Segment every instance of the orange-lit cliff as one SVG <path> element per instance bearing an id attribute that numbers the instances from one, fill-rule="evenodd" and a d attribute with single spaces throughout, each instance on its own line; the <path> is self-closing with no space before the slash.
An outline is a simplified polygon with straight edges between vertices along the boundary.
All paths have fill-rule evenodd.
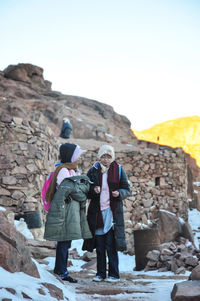
<path id="1" fill-rule="evenodd" d="M 181 147 L 185 152 L 190 154 L 196 161 L 197 165 L 200 167 L 200 116 L 192 116 L 190 117 L 185 117 L 177 119 L 164 122 L 156 125 L 146 130 L 140 131 L 132 130 L 138 139 L 143 140 L 154 142 L 163 145 L 167 145 L 173 147 Z"/>

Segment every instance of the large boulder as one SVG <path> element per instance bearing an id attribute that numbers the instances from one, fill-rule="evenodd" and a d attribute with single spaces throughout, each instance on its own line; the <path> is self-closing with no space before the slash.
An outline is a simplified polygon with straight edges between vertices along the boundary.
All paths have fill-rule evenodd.
<path id="1" fill-rule="evenodd" d="M 23 272 L 33 277 L 40 278 L 37 268 L 34 262 L 32 261 L 31 256 L 29 249 L 25 244 L 26 240 L 24 236 L 19 232 L 15 228 L 7 219 L 3 211 L 0 211 L 0 266 L 6 270 L 13 273 L 16 272 Z"/>
<path id="2" fill-rule="evenodd" d="M 53 241 L 41 241 L 32 239 L 28 239 L 27 242 L 27 244 L 32 255 L 35 259 L 43 259 L 47 257 L 55 257 L 56 251 L 56 246 Z"/>
<path id="3" fill-rule="evenodd" d="M 185 281 L 178 283 L 175 284 L 171 293 L 171 297 L 172 301 L 196 301 L 200 300 L 200 281 L 196 281 L 198 280 L 194 281 Z"/>
<path id="4" fill-rule="evenodd" d="M 197 265 L 192 271 L 189 277 L 189 280 L 200 280 L 200 265 Z"/>
<path id="5" fill-rule="evenodd" d="M 159 234 L 161 243 L 167 242 L 174 241 L 180 236 L 184 237 L 194 244 L 194 239 L 190 225 L 182 219 L 177 217 L 175 214 L 168 211 L 163 210 L 159 210 L 158 214 Z"/>
<path id="6" fill-rule="evenodd" d="M 25 82 L 26 83 L 33 84 L 33 86 L 37 86 L 44 89 L 50 90 L 51 88 L 51 83 L 48 81 L 44 80 L 43 75 L 43 69 L 37 66 L 35 66 L 31 64 L 20 64 L 16 65 L 9 65 L 4 71 L 4 76 L 7 78 L 17 81 Z"/>
<path id="7" fill-rule="evenodd" d="M 179 235 L 181 232 L 181 224 L 179 220 L 176 216 L 176 215 L 170 212 L 162 210 L 160 210 L 158 214 L 159 222 L 159 227 L 160 239 L 161 243 L 168 242 L 176 240 Z"/>

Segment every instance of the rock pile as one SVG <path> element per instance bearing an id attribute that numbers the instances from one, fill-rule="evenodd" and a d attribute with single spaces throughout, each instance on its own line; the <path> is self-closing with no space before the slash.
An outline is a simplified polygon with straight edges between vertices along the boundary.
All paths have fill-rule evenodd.
<path id="1" fill-rule="evenodd" d="M 199 264 L 200 254 L 200 250 L 197 250 L 192 244 L 188 242 L 188 240 L 183 237 L 178 237 L 180 238 L 176 241 L 161 244 L 158 250 L 153 250 L 148 252 L 146 256 L 148 260 L 147 264 L 144 270 L 146 271 L 153 270 L 157 270 L 160 272 L 172 271 L 176 274 L 185 273 L 186 270 L 192 271 Z"/>

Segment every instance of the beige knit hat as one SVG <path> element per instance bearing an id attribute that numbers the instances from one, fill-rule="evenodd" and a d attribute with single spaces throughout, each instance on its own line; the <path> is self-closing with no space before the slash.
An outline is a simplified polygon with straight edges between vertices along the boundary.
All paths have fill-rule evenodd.
<path id="1" fill-rule="evenodd" d="M 116 160 L 115 159 L 115 155 L 114 148 L 110 145 L 102 145 L 99 150 L 98 153 L 98 155 L 97 155 L 99 159 L 103 156 L 101 155 L 107 154 L 111 156 L 112 157 L 112 161 Z"/>

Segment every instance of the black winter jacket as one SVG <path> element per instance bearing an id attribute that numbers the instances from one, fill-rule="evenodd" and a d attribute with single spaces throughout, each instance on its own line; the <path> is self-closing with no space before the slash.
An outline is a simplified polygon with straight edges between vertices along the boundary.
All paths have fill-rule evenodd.
<path id="1" fill-rule="evenodd" d="M 116 213 L 114 219 L 114 232 L 116 247 L 117 251 L 122 251 L 126 250 L 125 230 L 124 228 L 123 205 L 122 200 L 130 195 L 130 189 L 126 174 L 122 167 L 119 164 L 119 197 L 117 198 Z M 87 239 L 84 241 L 82 249 L 92 252 L 95 247 L 95 232 L 97 225 L 97 221 L 98 211 L 100 200 L 100 194 L 96 194 L 94 191 L 94 186 L 99 186 L 99 182 L 98 167 L 99 162 L 96 162 L 93 167 L 89 170 L 87 175 L 94 184 L 90 186 L 90 189 L 88 195 L 88 199 L 90 199 L 90 203 L 88 209 L 87 218 L 90 230 L 92 234 L 92 239 Z"/>

